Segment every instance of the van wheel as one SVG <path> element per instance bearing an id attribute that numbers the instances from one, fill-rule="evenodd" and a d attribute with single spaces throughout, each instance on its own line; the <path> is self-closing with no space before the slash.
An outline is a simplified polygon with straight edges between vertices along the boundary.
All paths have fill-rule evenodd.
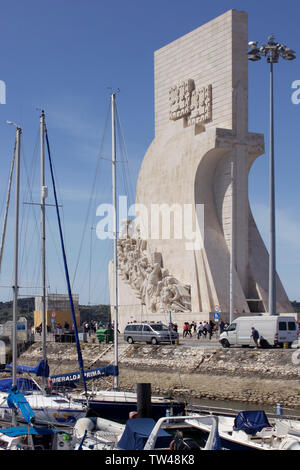
<path id="1" fill-rule="evenodd" d="M 221 343 L 223 347 L 224 348 L 230 348 L 230 344 L 228 340 L 227 339 L 223 339 L 221 342 Z"/>
<path id="2" fill-rule="evenodd" d="M 158 342 L 156 338 L 152 338 L 151 340 L 151 344 L 153 345 L 157 345 Z"/>
<path id="3" fill-rule="evenodd" d="M 129 337 L 128 336 L 127 341 L 129 344 L 133 344 L 134 342 L 132 338 L 133 337 Z"/>

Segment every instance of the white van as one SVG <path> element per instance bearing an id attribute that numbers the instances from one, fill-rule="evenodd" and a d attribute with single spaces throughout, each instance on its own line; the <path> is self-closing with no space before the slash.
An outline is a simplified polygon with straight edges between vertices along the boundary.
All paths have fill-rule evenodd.
<path id="1" fill-rule="evenodd" d="M 250 328 L 254 327 L 259 333 L 261 343 L 261 347 L 270 347 L 283 346 L 284 343 L 288 343 L 290 348 L 294 341 L 298 341 L 298 326 L 294 316 L 255 316 L 253 317 L 239 317 L 231 324 L 226 329 L 220 336 L 219 340 L 223 347 L 227 348 L 231 346 L 254 346 L 254 342 L 251 336 L 252 332 Z"/>

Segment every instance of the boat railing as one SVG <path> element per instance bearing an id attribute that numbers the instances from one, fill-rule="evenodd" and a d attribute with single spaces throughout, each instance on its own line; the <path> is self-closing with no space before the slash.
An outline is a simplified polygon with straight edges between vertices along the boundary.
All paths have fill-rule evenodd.
<path id="1" fill-rule="evenodd" d="M 194 420 L 198 417 L 194 415 L 189 415 L 187 416 L 175 416 L 163 417 L 158 420 L 153 429 L 144 447 L 144 450 L 154 450 L 159 431 L 165 422 L 176 421 L 185 421 Z M 206 416 L 201 416 L 201 420 L 202 419 L 210 418 L 208 419 L 213 420 L 211 432 L 204 450 L 211 450 L 210 447 L 213 441 L 215 433 L 218 433 L 218 417 L 210 415 Z"/>

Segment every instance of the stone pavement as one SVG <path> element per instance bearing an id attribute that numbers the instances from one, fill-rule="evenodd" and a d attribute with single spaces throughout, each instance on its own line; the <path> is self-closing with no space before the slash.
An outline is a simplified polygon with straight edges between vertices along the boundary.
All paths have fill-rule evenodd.
<path id="1" fill-rule="evenodd" d="M 208 335 L 205 339 L 203 336 L 199 339 L 197 339 L 197 334 L 195 334 L 191 337 L 188 337 L 182 338 L 182 334 L 179 340 L 181 345 L 195 347 L 203 347 L 207 348 L 214 347 L 212 348 L 220 347 L 219 338 L 214 335 L 213 336 L 210 341 Z"/>
<path id="2" fill-rule="evenodd" d="M 214 334 L 211 340 L 202 336 L 198 341 L 196 333 L 191 337 L 188 336 L 184 338 L 182 336 L 182 332 L 179 335 L 179 345 L 191 347 L 198 347 L 207 349 L 212 348 L 221 347 L 218 339 Z M 87 343 L 98 343 L 96 335 L 92 334 L 87 336 Z M 42 335 L 38 334 L 34 334 L 34 342 L 42 342 Z M 47 342 L 55 342 L 54 334 L 50 333 L 51 334 L 47 334 Z M 119 334 L 119 344 L 124 345 L 125 343 L 123 334 Z"/>

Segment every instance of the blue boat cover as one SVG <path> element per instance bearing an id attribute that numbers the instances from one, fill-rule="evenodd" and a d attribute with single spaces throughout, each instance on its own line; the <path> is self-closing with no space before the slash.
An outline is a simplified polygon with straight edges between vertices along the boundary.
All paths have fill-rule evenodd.
<path id="1" fill-rule="evenodd" d="M 125 429 L 119 442 L 118 443 L 118 447 L 123 450 L 142 450 L 144 447 L 156 423 L 153 419 L 149 418 L 135 418 L 127 420 Z M 160 429 L 158 435 L 156 443 L 155 448 L 168 448 L 173 438 L 172 436 L 162 429 Z"/>
<path id="2" fill-rule="evenodd" d="M 58 430 L 45 428 L 37 428 L 30 426 L 15 426 L 17 427 L 12 427 L 8 428 L 0 429 L 0 433 L 2 433 L 10 437 L 17 437 L 30 434 L 33 435 L 49 435 L 57 433 L 62 431 Z"/>
<path id="3" fill-rule="evenodd" d="M 22 414 L 24 418 L 27 423 L 31 423 L 34 417 L 34 413 L 31 407 L 22 393 L 18 391 L 16 386 L 13 386 L 11 392 L 7 398 L 7 402 L 8 406 L 12 409 L 17 408 Z"/>
<path id="4" fill-rule="evenodd" d="M 271 426 L 264 411 L 245 411 L 240 413 L 239 413 L 235 419 L 233 430 L 237 431 L 241 430 L 245 432 L 246 434 L 254 436 L 264 428 Z"/>
<path id="5" fill-rule="evenodd" d="M 118 367 L 113 365 L 108 366 L 95 369 L 85 370 L 84 373 L 85 380 L 95 379 L 97 378 L 109 376 L 118 376 Z M 81 380 L 81 372 L 69 372 L 71 373 L 49 376 L 53 386 L 63 386 L 67 384 L 77 382 Z"/>
<path id="6" fill-rule="evenodd" d="M 44 377 L 49 377 L 49 366 L 47 362 L 45 367 L 43 359 L 37 366 L 28 366 L 18 365 L 17 368 L 17 372 L 21 373 L 25 372 L 29 373 L 33 373 L 37 376 Z M 12 365 L 8 363 L 5 367 L 5 368 L 10 370 L 12 369 Z"/>
<path id="7" fill-rule="evenodd" d="M 17 381 L 17 388 L 19 391 L 24 393 L 33 391 L 34 390 L 40 390 L 36 384 L 30 379 L 26 378 L 18 378 Z M 11 392 L 12 384 L 12 380 L 11 378 L 9 379 L 1 379 L 0 382 L 0 391 L 3 392 L 9 393 Z"/>

